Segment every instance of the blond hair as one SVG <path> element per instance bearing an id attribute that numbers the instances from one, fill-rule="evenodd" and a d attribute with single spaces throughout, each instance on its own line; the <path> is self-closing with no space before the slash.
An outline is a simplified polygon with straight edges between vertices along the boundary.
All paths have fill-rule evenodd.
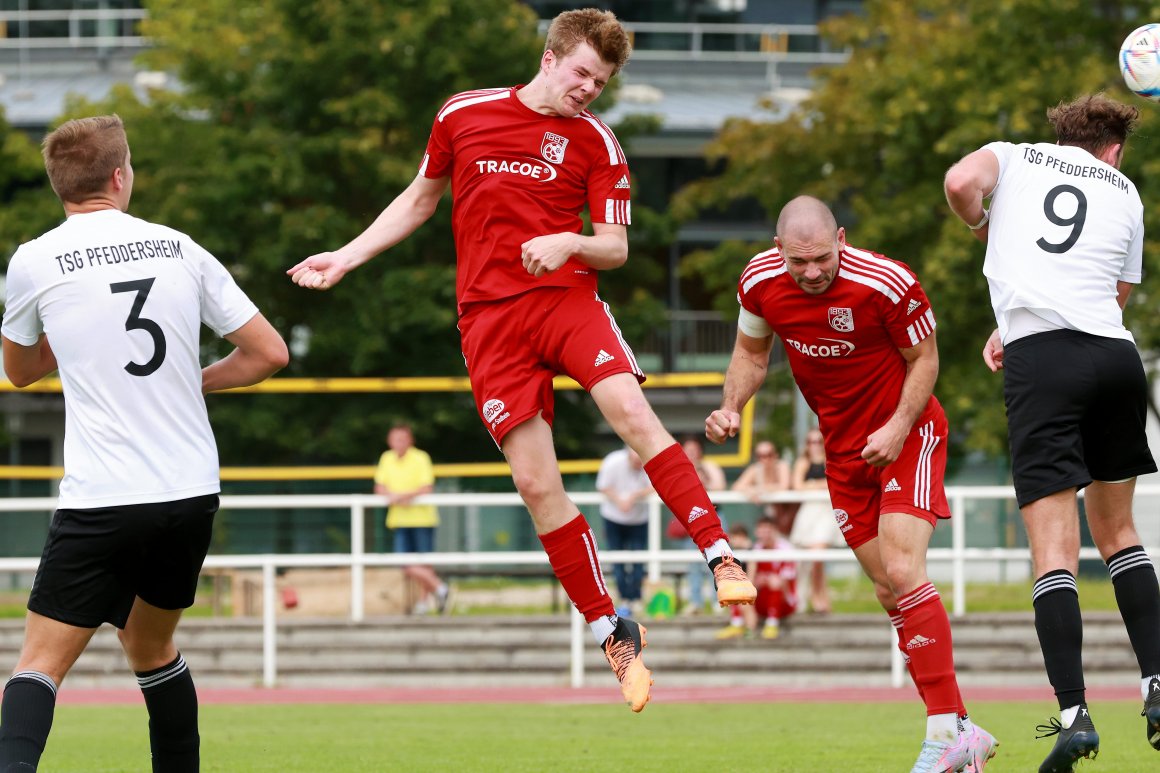
<path id="1" fill-rule="evenodd" d="M 70 120 L 47 135 L 42 142 L 42 152 L 51 186 L 62 202 L 80 202 L 104 191 L 114 171 L 125 166 L 129 151 L 126 133 L 121 118 L 115 114 Z"/>
<path id="2" fill-rule="evenodd" d="M 581 43 L 589 44 L 603 61 L 613 65 L 613 76 L 623 67 L 631 53 L 631 45 L 626 32 L 613 12 L 590 8 L 563 12 L 554 18 L 546 36 L 545 51 L 551 50 L 558 58 L 563 58 L 574 51 Z"/>

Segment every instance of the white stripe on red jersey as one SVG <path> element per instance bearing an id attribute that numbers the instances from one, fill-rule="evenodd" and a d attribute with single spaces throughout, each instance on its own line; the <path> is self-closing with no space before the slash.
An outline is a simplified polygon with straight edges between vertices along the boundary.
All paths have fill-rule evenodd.
<path id="1" fill-rule="evenodd" d="M 895 262 L 873 252 L 845 245 L 842 253 L 848 257 L 858 259 L 866 265 L 871 266 L 887 274 L 891 274 L 898 279 L 900 289 L 904 291 L 915 283 L 915 279 L 904 269 Z"/>
<path id="2" fill-rule="evenodd" d="M 450 114 L 462 108 L 474 105 L 509 98 L 513 92 L 507 88 L 487 89 L 459 94 L 449 99 L 437 116 L 437 120 L 441 122 Z"/>
<path id="3" fill-rule="evenodd" d="M 626 159 L 620 146 L 610 128 L 590 112 L 584 111 L 578 116 L 593 126 L 603 139 L 607 150 L 609 154 L 609 165 L 626 164 Z"/>
<path id="4" fill-rule="evenodd" d="M 936 326 L 932 310 L 928 308 L 928 310 L 906 329 L 912 345 L 916 345 L 932 333 Z"/>
<path id="5" fill-rule="evenodd" d="M 898 303 L 914 283 L 913 277 L 899 269 L 905 276 L 904 282 L 895 270 L 899 268 L 886 259 L 865 252 L 846 249 L 842 251 L 839 275 L 843 277 L 878 290 L 891 299 L 892 303 Z"/>
<path id="6" fill-rule="evenodd" d="M 631 225 L 631 205 L 629 201 L 614 199 L 607 199 L 605 210 L 605 222 L 612 224 Z"/>
<path id="7" fill-rule="evenodd" d="M 743 272 L 741 280 L 743 288 L 743 292 L 747 292 L 760 282 L 779 276 L 787 271 L 786 265 L 776 248 L 758 254 L 752 258 Z"/>

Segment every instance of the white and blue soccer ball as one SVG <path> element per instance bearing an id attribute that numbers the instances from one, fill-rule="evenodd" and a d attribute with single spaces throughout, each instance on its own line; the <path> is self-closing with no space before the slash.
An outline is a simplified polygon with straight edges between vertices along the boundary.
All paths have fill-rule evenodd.
<path id="1" fill-rule="evenodd" d="M 1125 39 L 1121 47 L 1119 56 L 1121 72 L 1128 88 L 1141 97 L 1154 101 L 1160 101 L 1160 24 L 1150 23 L 1137 28 Z"/>

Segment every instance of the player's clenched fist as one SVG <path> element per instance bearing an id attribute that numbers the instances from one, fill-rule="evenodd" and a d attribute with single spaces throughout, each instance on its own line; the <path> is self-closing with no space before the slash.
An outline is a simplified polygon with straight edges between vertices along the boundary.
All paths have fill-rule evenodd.
<path id="1" fill-rule="evenodd" d="M 715 411 L 706 419 L 705 428 L 706 437 L 715 444 L 722 444 L 727 438 L 736 436 L 740 427 L 740 413 L 724 409 L 720 409 Z"/>
<path id="2" fill-rule="evenodd" d="M 286 271 L 294 283 L 307 289 L 326 290 L 338 283 L 346 272 L 344 263 L 334 255 L 336 254 L 329 252 L 315 255 L 310 257 Z"/>

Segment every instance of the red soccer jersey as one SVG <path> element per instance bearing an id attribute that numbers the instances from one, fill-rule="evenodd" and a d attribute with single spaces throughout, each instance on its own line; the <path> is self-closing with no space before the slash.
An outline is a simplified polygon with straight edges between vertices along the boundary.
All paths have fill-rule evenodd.
<path id="1" fill-rule="evenodd" d="M 437 114 L 419 174 L 432 179 L 450 176 L 453 195 L 453 225 L 457 254 L 457 297 L 460 309 L 468 303 L 506 298 L 539 286 L 571 286 L 596 288 L 596 271 L 573 257 L 559 269 L 536 279 L 522 265 L 521 244 L 537 236 L 582 230 L 581 212 L 587 205 L 592 223 L 630 224 L 630 177 L 625 157 L 612 131 L 588 110 L 571 119 L 544 115 L 525 107 L 516 94 L 518 87 L 463 92 L 449 99 Z"/>
<path id="2" fill-rule="evenodd" d="M 839 254 L 839 271 L 826 291 L 818 295 L 807 294 L 794 282 L 776 248 L 754 256 L 743 272 L 739 284 L 739 301 L 744 309 L 764 319 L 782 341 L 795 379 L 807 403 L 818 416 L 828 459 L 837 463 L 859 457 L 870 434 L 883 426 L 897 408 L 906 371 L 906 362 L 898 349 L 913 347 L 935 331 L 935 322 L 931 306 L 914 273 L 904 264 L 875 253 L 846 245 Z M 932 394 L 919 420 L 942 408 Z"/>

